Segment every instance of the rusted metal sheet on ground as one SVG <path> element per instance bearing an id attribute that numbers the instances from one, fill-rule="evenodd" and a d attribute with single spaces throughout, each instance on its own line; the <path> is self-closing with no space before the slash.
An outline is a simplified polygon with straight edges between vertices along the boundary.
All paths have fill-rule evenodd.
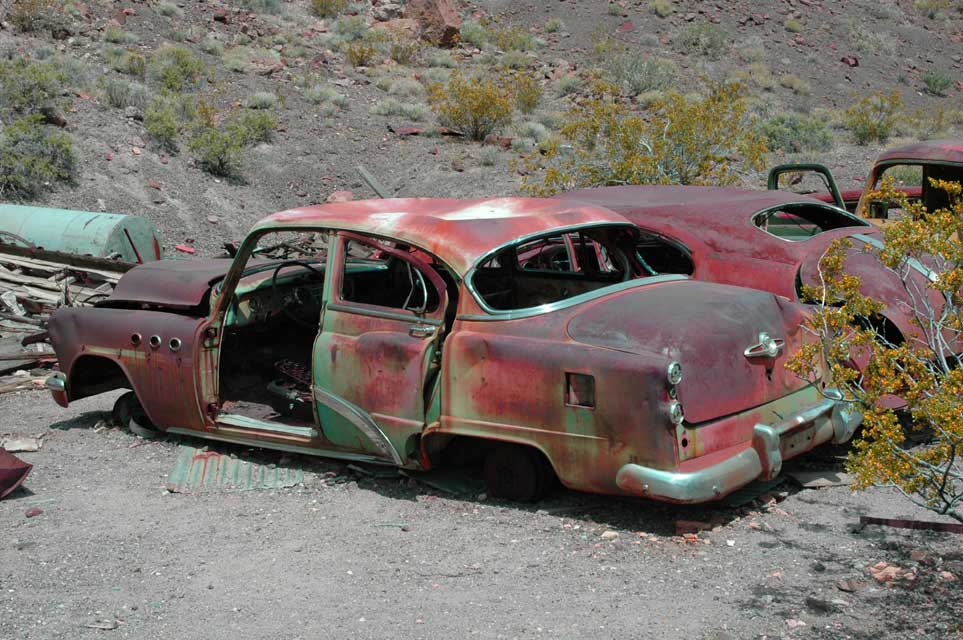
<path id="1" fill-rule="evenodd" d="M 260 464 L 212 451 L 205 448 L 199 449 L 188 446 L 181 446 L 166 484 L 168 491 L 179 493 L 199 493 L 211 491 L 234 492 L 257 490 L 268 490 L 292 487 L 304 482 L 305 475 L 302 468 Z"/>
<path id="2" fill-rule="evenodd" d="M 15 490 L 24 480 L 32 469 L 32 465 L 21 460 L 1 447 L 0 450 L 0 499 L 4 498 Z"/>

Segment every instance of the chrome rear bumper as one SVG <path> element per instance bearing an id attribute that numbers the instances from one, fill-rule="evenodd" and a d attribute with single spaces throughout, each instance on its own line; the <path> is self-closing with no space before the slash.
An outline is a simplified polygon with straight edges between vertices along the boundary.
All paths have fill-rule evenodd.
<path id="1" fill-rule="evenodd" d="M 828 397 L 819 403 L 772 424 L 755 424 L 752 441 L 721 460 L 692 471 L 668 471 L 630 463 L 621 467 L 616 476 L 616 485 L 626 493 L 677 503 L 695 503 L 717 500 L 756 479 L 771 480 L 781 471 L 783 461 L 804 453 L 825 442 L 843 443 L 850 438 L 862 421 L 862 415 L 854 411 L 836 390 L 831 389 L 823 392 Z M 698 464 L 698 457 L 689 462 Z"/>

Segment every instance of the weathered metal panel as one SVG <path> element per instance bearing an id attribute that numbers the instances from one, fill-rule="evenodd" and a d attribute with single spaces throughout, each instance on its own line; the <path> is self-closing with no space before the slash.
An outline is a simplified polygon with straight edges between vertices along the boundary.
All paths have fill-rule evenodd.
<path id="1" fill-rule="evenodd" d="M 166 482 L 166 487 L 170 492 L 185 493 L 199 493 L 207 491 L 222 491 L 226 492 L 279 489 L 295 486 L 304 483 L 305 475 L 302 468 L 259 464 L 223 454 L 203 448 L 199 449 L 188 446 L 181 446 L 178 450 L 177 458 Z"/>
<path id="2" fill-rule="evenodd" d="M 161 259 L 162 251 L 156 227 L 144 218 L 136 216 L 0 204 L 0 242 L 20 243 L 2 234 L 11 234 L 30 243 L 30 245 L 52 251 L 100 257 L 116 255 L 123 261 L 131 263 L 143 263 Z"/>
<path id="3" fill-rule="evenodd" d="M 21 460 L 1 447 L 0 450 L 0 499 L 8 495 L 16 489 L 24 480 L 32 469 L 32 465 Z"/>
<path id="4" fill-rule="evenodd" d="M 891 148 L 883 152 L 877 159 L 877 163 L 890 162 L 898 160 L 912 160 L 937 163 L 963 163 L 963 139 L 945 139 L 918 142 Z"/>

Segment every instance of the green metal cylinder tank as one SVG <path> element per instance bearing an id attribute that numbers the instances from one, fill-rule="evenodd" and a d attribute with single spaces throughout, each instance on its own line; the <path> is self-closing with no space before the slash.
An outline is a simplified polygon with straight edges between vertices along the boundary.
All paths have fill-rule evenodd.
<path id="1" fill-rule="evenodd" d="M 158 231 L 154 225 L 143 217 L 108 213 L 101 213 L 0 204 L 0 242 L 74 254 L 118 259 L 130 263 L 142 263 L 161 259 L 162 252 Z"/>

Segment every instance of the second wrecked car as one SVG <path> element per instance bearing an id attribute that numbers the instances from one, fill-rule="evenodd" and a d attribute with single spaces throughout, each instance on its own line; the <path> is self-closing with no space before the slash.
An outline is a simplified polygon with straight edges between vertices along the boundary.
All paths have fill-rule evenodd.
<path id="1" fill-rule="evenodd" d="M 536 500 L 556 477 L 569 489 L 637 496 L 682 503 L 715 500 L 758 478 L 778 475 L 782 462 L 822 442 L 847 440 L 859 422 L 833 390 L 807 384 L 784 370 L 784 359 L 802 341 L 802 306 L 766 292 L 695 281 L 680 275 L 648 276 L 635 251 L 639 230 L 624 218 L 604 208 L 550 200 L 505 198 L 484 200 L 398 199 L 331 204 L 279 212 L 256 225 L 232 260 L 159 262 L 132 269 L 96 308 L 58 310 L 50 320 L 50 335 L 63 369 L 47 382 L 60 405 L 111 389 L 130 388 L 115 407 L 119 418 L 139 427 L 302 453 L 428 469 L 449 461 L 482 458 L 490 494 L 517 500 Z M 547 257 L 560 242 L 571 246 L 577 261 Z"/>

